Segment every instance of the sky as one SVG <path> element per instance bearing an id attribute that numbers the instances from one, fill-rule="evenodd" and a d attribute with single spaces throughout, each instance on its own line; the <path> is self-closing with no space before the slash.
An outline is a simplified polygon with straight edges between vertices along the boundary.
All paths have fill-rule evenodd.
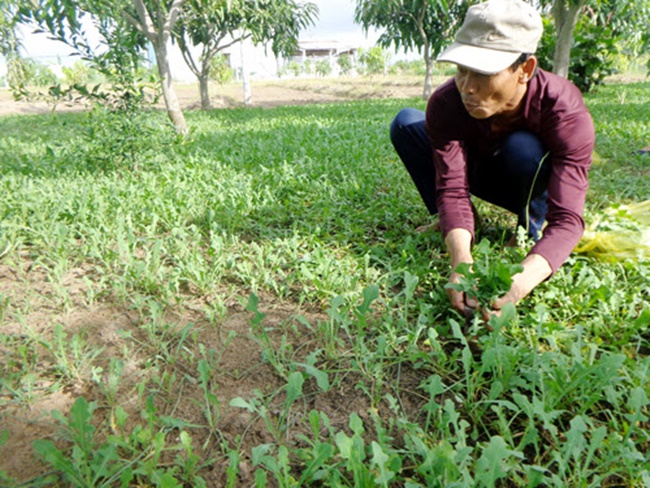
<path id="1" fill-rule="evenodd" d="M 378 36 L 374 30 L 366 35 L 359 25 L 354 24 L 354 18 L 355 0 L 310 0 L 319 7 L 319 18 L 314 26 L 305 31 L 300 35 L 301 39 L 326 40 L 337 40 L 345 42 L 351 42 L 366 48 L 373 46 Z M 23 29 L 24 46 L 29 57 L 42 58 L 65 56 L 70 52 L 62 43 L 48 40 L 44 34 L 33 34 Z"/>
<path id="2" fill-rule="evenodd" d="M 319 19 L 314 27 L 308 30 L 303 34 L 302 38 L 308 39 L 309 38 L 330 40 L 335 39 L 346 41 L 354 41 L 362 43 L 366 47 L 373 46 L 378 36 L 377 31 L 372 31 L 367 34 L 363 31 L 362 27 L 354 23 L 355 0 L 310 0 L 319 7 Z"/>

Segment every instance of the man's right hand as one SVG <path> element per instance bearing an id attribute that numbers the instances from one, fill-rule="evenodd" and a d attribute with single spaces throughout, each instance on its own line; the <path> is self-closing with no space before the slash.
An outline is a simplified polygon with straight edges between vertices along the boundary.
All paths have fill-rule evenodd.
<path id="1" fill-rule="evenodd" d="M 446 290 L 452 307 L 464 316 L 466 317 L 472 314 L 474 310 L 478 307 L 478 303 L 474 300 L 467 297 L 465 293 L 456 290 L 448 287 Z M 454 272 L 452 272 L 449 279 L 449 284 L 456 284 L 460 282 L 461 274 Z"/>
<path id="2" fill-rule="evenodd" d="M 467 229 L 457 228 L 451 230 L 444 239 L 450 256 L 452 272 L 449 279 L 449 283 L 459 284 L 461 275 L 455 271 L 458 265 L 462 263 L 472 263 L 473 259 L 471 255 L 471 244 L 472 238 L 471 234 Z M 467 300 L 465 294 L 451 288 L 446 288 L 447 293 L 453 308 L 465 316 L 469 309 L 473 309 L 478 306 L 473 300 Z"/>

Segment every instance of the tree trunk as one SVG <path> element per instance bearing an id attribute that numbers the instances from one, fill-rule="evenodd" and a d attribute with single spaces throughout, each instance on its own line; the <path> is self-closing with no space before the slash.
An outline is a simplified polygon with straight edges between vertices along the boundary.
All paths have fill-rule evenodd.
<path id="1" fill-rule="evenodd" d="M 159 36 L 155 51 L 158 70 L 161 81 L 162 91 L 163 96 L 168 115 L 178 133 L 184 134 L 188 134 L 188 127 L 181 108 L 180 103 L 173 87 L 171 72 L 169 62 L 166 41 L 159 38 L 165 36 Z"/>
<path id="2" fill-rule="evenodd" d="M 246 106 L 248 106 L 252 104 L 251 88 L 250 83 L 248 69 L 245 61 L 244 48 L 244 40 L 241 41 L 240 48 L 242 77 L 243 97 L 243 101 Z"/>
<path id="3" fill-rule="evenodd" d="M 424 84 L 422 98 L 424 100 L 428 100 L 431 95 L 433 91 L 433 59 L 429 56 L 425 56 L 425 61 L 426 71 Z"/>
<path id="4" fill-rule="evenodd" d="M 585 0 L 555 0 L 553 6 L 553 13 L 556 30 L 556 43 L 553 58 L 553 72 L 565 78 L 568 77 L 570 62 L 570 55 L 573 42 L 573 33 L 581 10 L 585 3 Z"/>
<path id="5" fill-rule="evenodd" d="M 203 72 L 198 75 L 200 95 L 201 105 L 201 110 L 211 110 L 211 101 L 209 91 L 209 75 Z"/>

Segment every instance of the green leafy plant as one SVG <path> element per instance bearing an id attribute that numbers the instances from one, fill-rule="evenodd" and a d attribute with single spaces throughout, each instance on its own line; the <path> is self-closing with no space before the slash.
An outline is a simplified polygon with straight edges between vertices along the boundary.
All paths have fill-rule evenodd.
<path id="1" fill-rule="evenodd" d="M 112 435 L 104 442 L 99 443 L 96 438 L 96 428 L 93 423 L 97 406 L 94 402 L 88 403 L 83 397 L 79 397 L 72 406 L 69 417 L 64 416 L 60 411 L 53 411 L 52 416 L 61 425 L 64 437 L 72 445 L 70 454 L 58 447 L 53 441 L 36 439 L 33 444 L 34 449 L 62 480 L 80 487 L 110 487 L 119 482 L 123 486 L 128 486 L 132 482 L 144 481 L 152 482 L 159 486 L 183 486 L 179 483 L 186 481 L 194 486 L 205 487 L 205 481 L 196 472 L 201 465 L 200 460 L 193 452 L 191 437 L 184 431 L 179 432 L 180 446 L 167 447 L 163 430 L 156 430 L 156 425 L 159 421 L 152 400 L 148 398 L 145 416 L 146 426 L 138 425 L 130 434 Z M 181 450 L 184 455 L 179 454 L 176 459 L 176 465 L 170 468 L 158 467 L 163 450 Z M 127 414 L 119 407 L 115 412 L 116 426 L 121 432 L 125 427 Z"/>
<path id="2" fill-rule="evenodd" d="M 473 249 L 474 260 L 473 264 L 461 263 L 456 270 L 461 276 L 460 284 L 451 283 L 444 286 L 465 293 L 467 297 L 476 301 L 480 307 L 490 308 L 494 300 L 510 290 L 513 275 L 522 271 L 523 267 L 518 263 L 512 263 L 495 251 L 488 240 L 484 239 Z"/>

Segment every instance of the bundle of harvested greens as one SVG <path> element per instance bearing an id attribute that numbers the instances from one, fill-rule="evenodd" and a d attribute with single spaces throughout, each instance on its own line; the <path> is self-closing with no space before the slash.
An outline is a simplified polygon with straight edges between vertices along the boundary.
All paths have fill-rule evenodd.
<path id="1" fill-rule="evenodd" d="M 626 205 L 613 206 L 606 210 L 603 215 L 587 228 L 580 242 L 574 251 L 581 254 L 585 254 L 603 260 L 622 260 L 626 259 L 645 260 L 650 259 L 650 199 L 642 202 Z"/>

